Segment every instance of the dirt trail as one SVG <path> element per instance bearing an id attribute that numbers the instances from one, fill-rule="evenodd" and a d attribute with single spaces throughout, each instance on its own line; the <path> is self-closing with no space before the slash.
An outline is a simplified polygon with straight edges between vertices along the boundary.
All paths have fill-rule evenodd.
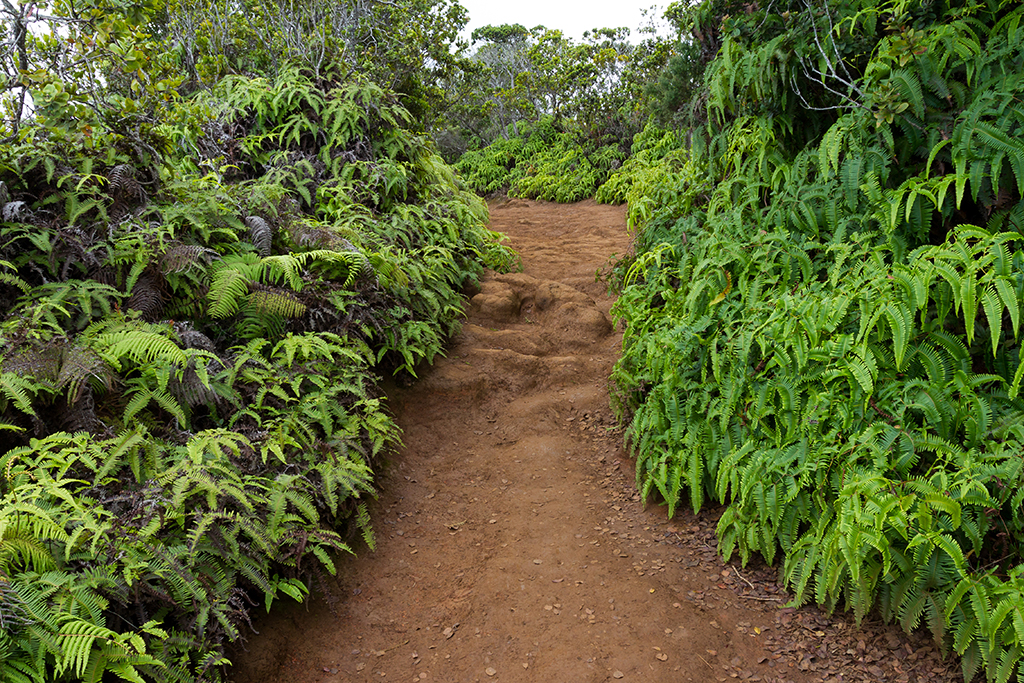
<path id="1" fill-rule="evenodd" d="M 341 563 L 333 607 L 322 600 L 282 609 L 256 626 L 262 632 L 233 657 L 235 683 L 283 681 L 542 681 L 547 683 L 616 681 L 907 681 L 958 680 L 954 668 L 942 662 L 923 636 L 911 638 L 873 623 L 858 631 L 846 618 L 826 619 L 817 609 L 787 610 L 788 597 L 775 585 L 775 569 L 726 566 L 715 556 L 715 513 L 665 520 L 664 508 L 641 505 L 608 403 L 607 380 L 622 341 L 607 315 L 612 302 L 594 272 L 628 247 L 623 209 L 586 202 L 569 206 L 517 200 L 491 205 L 492 228 L 507 233 L 524 260 L 524 273 L 487 276 L 472 301 L 466 325 L 444 357 L 411 387 L 388 392 L 406 444 L 380 481 L 381 496 L 372 510 L 379 548 Z"/>

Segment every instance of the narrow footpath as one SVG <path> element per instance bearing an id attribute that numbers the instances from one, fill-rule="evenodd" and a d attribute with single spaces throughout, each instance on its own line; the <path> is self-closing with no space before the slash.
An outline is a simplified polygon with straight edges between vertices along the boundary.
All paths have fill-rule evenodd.
<path id="1" fill-rule="evenodd" d="M 410 387 L 389 389 L 390 404 L 403 430 L 404 449 L 394 455 L 379 482 L 380 498 L 371 506 L 378 548 L 340 561 L 332 599 L 285 607 L 255 625 L 259 632 L 232 656 L 234 683 L 378 681 L 536 681 L 546 683 L 625 681 L 895 681 L 962 681 L 956 662 L 942 661 L 929 639 L 870 621 L 858 628 L 848 616 L 830 617 L 815 608 L 786 608 L 789 597 L 776 584 L 776 568 L 722 563 L 715 551 L 716 511 L 667 519 L 664 506 L 643 505 L 633 486 L 633 470 L 609 406 L 607 379 L 620 350 L 621 336 L 608 315 L 612 300 L 594 273 L 629 248 L 624 209 L 588 203 L 560 205 L 516 199 L 491 205 L 492 228 L 507 234 L 524 259 L 524 273 L 486 276 L 472 301 L 464 327 L 443 358 Z"/>

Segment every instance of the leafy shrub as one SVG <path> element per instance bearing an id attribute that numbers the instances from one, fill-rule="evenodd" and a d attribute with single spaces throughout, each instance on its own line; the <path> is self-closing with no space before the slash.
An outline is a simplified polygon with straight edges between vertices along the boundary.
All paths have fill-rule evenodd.
<path id="1" fill-rule="evenodd" d="M 374 388 L 376 371 L 411 373 L 437 355 L 462 316 L 462 290 L 486 265 L 510 269 L 515 257 L 486 226 L 486 206 L 464 190 L 424 138 L 410 131 L 410 117 L 393 96 L 368 82 L 314 83 L 296 69 L 282 69 L 276 79 L 227 76 L 210 91 L 166 108 L 149 147 L 130 144 L 131 133 L 113 126 L 100 131 L 110 146 L 95 150 L 55 113 L 23 128 L 19 141 L 0 149 L 0 299 L 0 424 L 5 443 L 0 456 L 0 678 L 6 681 L 219 680 L 227 643 L 242 638 L 252 610 L 285 596 L 302 600 L 358 535 L 373 544 L 364 501 L 381 454 L 398 442 L 398 431 Z"/>
<path id="2" fill-rule="evenodd" d="M 797 600 L 853 609 L 858 618 L 873 609 L 909 630 L 926 624 L 937 640 L 961 656 L 966 681 L 983 669 L 990 681 L 1024 674 L 1024 596 L 1021 583 L 1024 352 L 1019 335 L 1024 301 L 1024 154 L 1018 142 L 1024 123 L 1009 104 L 1022 95 L 1022 10 L 1017 6 L 879 5 L 867 0 L 814 13 L 796 2 L 765 12 L 726 16 L 728 3 L 706 2 L 691 15 L 706 40 L 719 41 L 720 51 L 705 73 L 706 125 L 694 126 L 692 147 L 636 169 L 627 192 L 631 224 L 638 227 L 636 255 L 619 266 L 623 291 L 614 312 L 627 323 L 623 357 L 614 372 L 615 402 L 637 461 L 637 482 L 644 495 L 659 494 L 672 514 L 684 500 L 697 510 L 709 499 L 729 504 L 717 527 L 724 556 L 776 558 Z"/>
<path id="3" fill-rule="evenodd" d="M 552 117 L 546 117 L 534 124 L 523 124 L 521 135 L 506 139 L 499 139 L 484 149 L 465 152 L 454 167 L 472 190 L 482 195 L 504 192 L 514 196 L 569 203 L 593 196 L 596 190 L 621 163 L 625 157 L 616 142 L 592 143 L 570 130 L 560 130 Z"/>
<path id="4" fill-rule="evenodd" d="M 654 177 L 659 180 L 664 168 L 654 168 L 663 165 L 663 160 L 671 153 L 682 149 L 683 144 L 677 132 L 662 129 L 650 121 L 643 131 L 635 136 L 633 140 L 630 155 L 608 178 L 596 191 L 595 198 L 599 203 L 612 204 L 621 204 L 626 203 L 633 184 L 644 184 L 643 179 L 654 173 Z M 633 193 L 632 207 L 637 207 L 641 202 L 650 201 L 648 192 L 655 188 L 646 188 Z"/>

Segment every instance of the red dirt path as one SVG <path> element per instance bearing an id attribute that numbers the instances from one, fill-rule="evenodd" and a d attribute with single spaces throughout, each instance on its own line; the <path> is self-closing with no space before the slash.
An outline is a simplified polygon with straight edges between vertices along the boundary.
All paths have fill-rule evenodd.
<path id="1" fill-rule="evenodd" d="M 542 681 L 548 683 L 622 681 L 960 681 L 954 662 L 942 662 L 924 635 L 910 637 L 872 621 L 859 629 L 846 617 L 828 618 L 815 608 L 784 608 L 789 598 L 775 583 L 775 569 L 722 564 L 715 552 L 715 511 L 667 520 L 663 506 L 642 505 L 633 487 L 633 470 L 608 405 L 607 378 L 620 350 L 621 334 L 612 328 L 605 285 L 595 281 L 595 271 L 629 249 L 623 209 L 586 202 L 569 206 L 516 200 L 491 205 L 492 228 L 508 234 L 523 258 L 524 273 L 486 276 L 470 307 L 464 329 L 441 359 L 412 386 L 387 391 L 406 443 L 379 480 L 380 498 L 371 506 L 379 546 L 374 553 L 361 547 L 358 559 L 340 558 L 334 605 L 321 599 L 280 609 L 256 625 L 260 632 L 232 657 L 234 683 L 377 681 Z"/>

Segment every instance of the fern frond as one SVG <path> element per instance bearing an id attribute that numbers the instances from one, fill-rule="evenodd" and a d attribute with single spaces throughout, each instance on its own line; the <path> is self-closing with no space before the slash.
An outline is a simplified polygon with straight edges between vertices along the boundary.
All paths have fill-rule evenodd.
<path id="1" fill-rule="evenodd" d="M 60 369 L 55 387 L 59 390 L 67 389 L 68 402 L 72 404 L 77 403 L 81 395 L 82 389 L 87 380 L 95 380 L 109 390 L 112 386 L 114 375 L 110 367 L 96 350 L 85 344 L 76 344 L 64 348 L 62 355 Z"/>
<path id="2" fill-rule="evenodd" d="M 246 299 L 246 306 L 252 308 L 260 314 L 279 315 L 288 318 L 296 318 L 305 314 L 306 306 L 293 295 L 289 291 L 264 285 L 252 284 L 250 293 Z"/>
<path id="3" fill-rule="evenodd" d="M 255 264 L 239 264 L 234 262 L 230 265 L 225 265 L 215 271 L 207 297 L 210 304 L 208 312 L 210 316 L 216 319 L 229 317 L 238 311 L 243 297 L 248 293 L 250 284 L 258 273 Z"/>
<path id="4" fill-rule="evenodd" d="M 1 372 L 0 377 L 0 394 L 3 398 L 5 404 L 9 402 L 20 411 L 29 415 L 36 415 L 32 407 L 33 395 L 42 388 L 39 384 L 30 378 L 26 378 L 11 372 Z"/>
<path id="5" fill-rule="evenodd" d="M 151 363 L 158 360 L 179 367 L 184 367 L 188 360 L 183 350 L 164 334 L 138 329 L 130 329 L 122 331 L 105 333 L 98 336 L 94 347 L 99 354 L 116 367 L 120 367 L 121 359 L 128 358 L 138 364 Z"/>
<path id="6" fill-rule="evenodd" d="M 272 229 L 264 218 L 257 216 L 249 216 L 244 219 L 245 226 L 249 229 L 249 237 L 258 254 L 262 257 L 270 256 L 271 246 L 273 235 Z"/>
<path id="7" fill-rule="evenodd" d="M 0 260 L 0 269 L 7 269 L 14 271 L 13 274 L 0 270 L 0 283 L 5 283 L 15 287 L 25 293 L 29 293 L 30 285 L 18 276 L 17 271 L 14 265 L 4 260 Z"/>
<path id="8" fill-rule="evenodd" d="M 193 268 L 201 270 L 207 266 L 218 253 L 214 250 L 199 245 L 175 243 L 164 252 L 159 261 L 161 271 L 164 275 L 185 272 Z"/>

